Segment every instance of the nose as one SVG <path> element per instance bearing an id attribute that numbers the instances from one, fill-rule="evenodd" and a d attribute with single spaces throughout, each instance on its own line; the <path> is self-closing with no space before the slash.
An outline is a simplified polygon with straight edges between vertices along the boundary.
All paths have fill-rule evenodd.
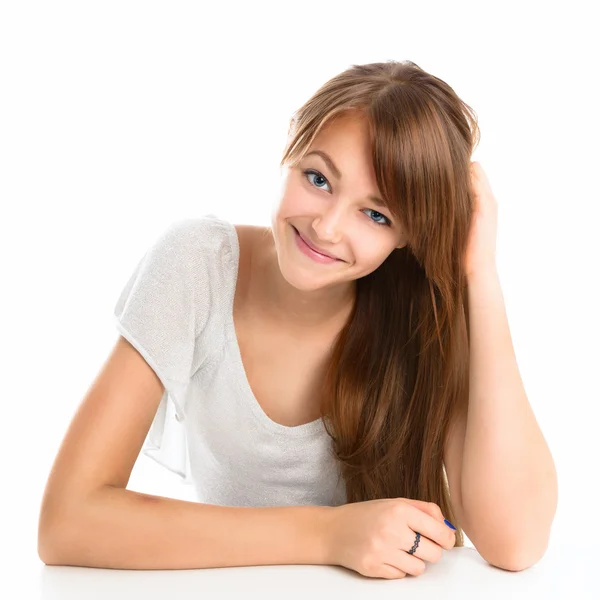
<path id="1" fill-rule="evenodd" d="M 333 206 L 329 209 L 313 220 L 312 227 L 317 234 L 319 239 L 333 245 L 339 242 L 342 238 L 344 216 L 342 207 L 340 206 Z"/>

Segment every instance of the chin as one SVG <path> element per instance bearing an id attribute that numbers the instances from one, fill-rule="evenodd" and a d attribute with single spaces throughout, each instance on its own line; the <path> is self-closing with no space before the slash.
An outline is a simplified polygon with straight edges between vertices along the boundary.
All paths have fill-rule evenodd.
<path id="1" fill-rule="evenodd" d="M 297 268 L 296 265 L 290 265 L 288 269 L 281 269 L 281 274 L 288 284 L 300 291 L 305 292 L 312 292 L 327 287 L 324 282 L 324 277 L 309 273 L 302 269 Z"/>

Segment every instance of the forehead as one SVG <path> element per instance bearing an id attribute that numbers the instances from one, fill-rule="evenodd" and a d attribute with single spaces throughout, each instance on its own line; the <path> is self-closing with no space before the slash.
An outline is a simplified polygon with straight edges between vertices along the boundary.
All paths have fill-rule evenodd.
<path id="1" fill-rule="evenodd" d="M 340 115 L 325 123 L 315 138 L 313 145 L 321 143 L 332 143 L 339 139 L 345 142 L 353 142 L 363 147 L 368 146 L 370 149 L 370 139 L 368 122 L 365 117 L 355 111 Z"/>
<path id="2" fill-rule="evenodd" d="M 372 149 L 368 124 L 365 118 L 352 114 L 344 114 L 327 123 L 319 132 L 303 156 L 315 159 L 317 155 L 338 180 L 364 189 L 363 192 L 366 197 L 380 207 L 388 206 L 381 198 L 377 183 L 373 164 Z"/>
<path id="3" fill-rule="evenodd" d="M 372 182 L 376 178 L 373 166 L 372 147 L 368 124 L 364 117 L 360 118 L 353 114 L 339 116 L 324 125 L 305 152 L 304 156 L 315 151 L 322 151 L 331 159 L 337 168 L 332 167 L 331 163 L 325 157 L 325 161 L 339 180 L 344 174 L 348 178 L 368 179 Z"/>

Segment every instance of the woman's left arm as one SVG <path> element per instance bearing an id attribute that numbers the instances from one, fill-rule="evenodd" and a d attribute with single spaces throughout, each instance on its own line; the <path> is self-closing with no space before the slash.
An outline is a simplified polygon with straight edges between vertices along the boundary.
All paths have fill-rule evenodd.
<path id="1" fill-rule="evenodd" d="M 480 552 L 497 564 L 507 564 L 518 570 L 529 567 L 540 559 L 546 551 L 558 500 L 557 474 L 552 456 L 526 395 L 514 352 L 498 274 L 491 271 L 468 280 L 470 339 L 469 401 L 461 477 L 462 503 L 465 519 L 469 524 L 473 543 Z"/>
<path id="2" fill-rule="evenodd" d="M 558 501 L 557 473 L 551 453 L 530 405 L 521 379 L 512 341 L 500 282 L 495 263 L 495 249 L 497 205 L 484 172 L 478 163 L 472 163 L 473 183 L 477 204 L 466 260 L 469 307 L 470 345 L 469 402 L 461 474 L 462 507 L 465 519 L 469 524 L 473 543 L 484 556 L 497 557 L 498 564 L 510 564 L 517 570 L 528 568 L 542 557 L 547 548 Z"/>

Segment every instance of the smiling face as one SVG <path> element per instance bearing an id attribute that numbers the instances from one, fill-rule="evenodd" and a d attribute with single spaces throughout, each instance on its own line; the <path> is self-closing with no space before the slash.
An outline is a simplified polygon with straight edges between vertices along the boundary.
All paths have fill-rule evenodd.
<path id="1" fill-rule="evenodd" d="M 297 288 L 307 291 L 351 281 L 368 275 L 379 267 L 394 249 L 406 246 L 406 239 L 401 226 L 386 207 L 377 203 L 376 198 L 382 196 L 378 189 L 370 153 L 367 124 L 364 119 L 344 115 L 329 124 L 319 132 L 305 156 L 296 167 L 285 167 L 280 200 L 272 213 L 271 224 L 281 272 L 288 282 Z M 304 245 L 296 238 L 295 228 L 309 244 L 341 260 L 324 263 L 311 258 Z"/>

